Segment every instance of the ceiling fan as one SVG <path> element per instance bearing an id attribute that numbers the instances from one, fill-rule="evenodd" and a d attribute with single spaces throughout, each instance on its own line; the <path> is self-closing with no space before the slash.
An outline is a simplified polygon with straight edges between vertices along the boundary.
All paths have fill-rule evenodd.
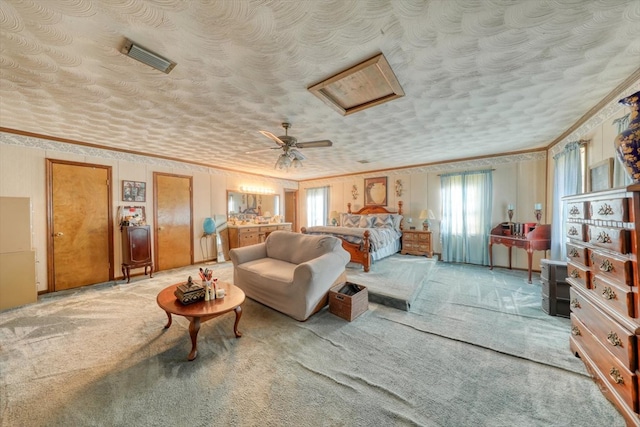
<path id="1" fill-rule="evenodd" d="M 303 142 L 298 142 L 297 138 L 288 135 L 288 130 L 291 126 L 291 124 L 285 121 L 282 126 L 285 130 L 285 135 L 281 136 L 276 136 L 270 132 L 262 130 L 259 132 L 274 141 L 279 146 L 270 148 L 271 149 L 282 149 L 283 153 L 278 158 L 275 164 L 275 169 L 287 169 L 292 166 L 292 167 L 297 168 L 302 166 L 302 160 L 307 159 L 298 149 L 306 148 L 327 147 L 332 146 L 332 141 L 328 140 L 324 140 Z M 256 150 L 248 153 L 252 153 L 265 150 Z"/>

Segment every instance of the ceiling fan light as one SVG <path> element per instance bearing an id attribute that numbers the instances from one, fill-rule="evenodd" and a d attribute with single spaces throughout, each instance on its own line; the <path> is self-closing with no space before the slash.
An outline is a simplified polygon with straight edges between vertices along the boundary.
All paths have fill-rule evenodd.
<path id="1" fill-rule="evenodd" d="M 293 168 L 298 168 L 302 167 L 302 161 L 296 158 L 292 161 L 292 164 Z"/>
<path id="2" fill-rule="evenodd" d="M 291 160 L 289 156 L 287 154 L 283 153 L 278 158 L 275 164 L 275 168 L 278 169 L 288 169 L 291 165 Z"/>

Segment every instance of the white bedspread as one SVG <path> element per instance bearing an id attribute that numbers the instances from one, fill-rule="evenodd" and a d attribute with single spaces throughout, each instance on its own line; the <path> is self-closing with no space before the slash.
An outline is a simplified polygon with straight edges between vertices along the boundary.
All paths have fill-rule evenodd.
<path id="1" fill-rule="evenodd" d="M 325 226 L 308 227 L 306 232 L 309 234 L 330 234 L 343 239 L 351 243 L 362 244 L 364 231 L 367 230 L 370 232 L 370 251 L 375 252 L 387 246 L 392 245 L 399 241 L 402 234 L 400 231 L 390 228 L 361 228 L 347 227 Z"/>

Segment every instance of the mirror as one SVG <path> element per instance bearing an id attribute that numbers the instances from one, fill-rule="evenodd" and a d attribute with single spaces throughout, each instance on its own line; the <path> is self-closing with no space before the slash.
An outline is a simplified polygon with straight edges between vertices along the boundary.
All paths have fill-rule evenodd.
<path id="1" fill-rule="evenodd" d="M 256 216 L 260 216 L 271 217 L 280 214 L 279 194 L 256 194 L 236 192 L 227 190 L 227 203 L 228 207 L 227 212 L 228 218 L 235 217 L 239 219 L 250 219 Z"/>

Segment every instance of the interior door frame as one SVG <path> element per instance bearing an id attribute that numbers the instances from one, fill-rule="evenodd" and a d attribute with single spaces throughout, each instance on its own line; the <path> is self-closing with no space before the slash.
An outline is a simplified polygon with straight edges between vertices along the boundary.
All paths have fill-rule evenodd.
<path id="1" fill-rule="evenodd" d="M 285 217 L 286 215 L 286 211 L 287 197 L 288 195 L 293 198 L 293 206 L 292 213 L 293 217 L 292 221 L 292 231 L 298 231 L 298 225 L 299 221 L 298 220 L 299 214 L 298 197 L 298 193 L 299 193 L 297 189 L 288 189 L 284 188 L 284 195 L 283 206 L 285 210 Z"/>
<path id="2" fill-rule="evenodd" d="M 62 160 L 45 158 L 46 177 L 46 205 L 47 227 L 47 239 L 46 243 L 47 251 L 47 289 L 44 293 L 55 292 L 55 288 L 54 237 L 53 192 L 53 170 L 54 164 L 62 164 L 74 166 L 105 169 L 107 173 L 107 201 L 108 217 L 107 222 L 109 265 L 109 281 L 114 280 L 114 241 L 113 210 L 112 179 L 112 167 L 107 165 Z"/>
<path id="3" fill-rule="evenodd" d="M 154 252 L 154 263 L 156 271 L 160 271 L 158 244 L 158 230 L 159 226 L 158 221 L 158 193 L 157 176 L 163 176 L 181 178 L 185 178 L 189 180 L 190 218 L 190 265 L 194 265 L 194 221 L 193 198 L 193 176 L 159 172 L 153 172 L 153 190 L 154 198 L 153 202 L 154 206 Z"/>

